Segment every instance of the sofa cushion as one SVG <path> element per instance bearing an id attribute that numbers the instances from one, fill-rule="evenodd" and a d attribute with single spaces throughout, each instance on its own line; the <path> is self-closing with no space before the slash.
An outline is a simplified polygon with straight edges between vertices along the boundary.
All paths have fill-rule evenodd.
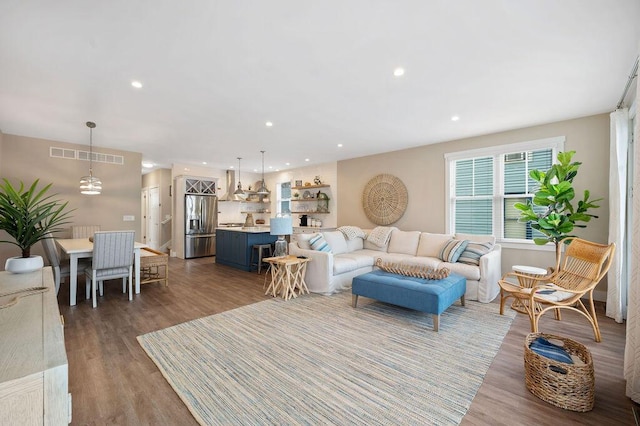
<path id="1" fill-rule="evenodd" d="M 322 234 L 314 234 L 310 240 L 309 241 L 312 250 L 327 252 L 331 253 L 331 248 L 327 243 Z"/>
<path id="2" fill-rule="evenodd" d="M 480 257 L 490 252 L 493 248 L 493 244 L 489 242 L 476 242 L 470 241 L 469 243 L 458 259 L 457 262 L 473 265 L 479 266 L 480 262 Z"/>
<path id="3" fill-rule="evenodd" d="M 356 259 L 343 255 L 334 256 L 333 267 L 333 275 L 337 275 L 353 271 L 358 269 L 358 263 Z"/>
<path id="4" fill-rule="evenodd" d="M 450 272 L 455 273 L 461 275 L 470 280 L 474 280 L 475 281 L 480 280 L 480 268 L 477 266 L 460 263 L 454 263 L 444 262 L 440 264 L 440 268 L 446 268 L 450 270 Z"/>
<path id="5" fill-rule="evenodd" d="M 433 257 L 417 257 L 417 256 L 403 261 L 404 264 L 426 267 L 434 269 L 439 269 L 443 263 L 440 259 Z"/>
<path id="6" fill-rule="evenodd" d="M 387 252 L 387 248 L 388 244 L 383 247 L 380 247 L 370 242 L 369 240 L 365 239 L 363 243 L 363 248 L 365 249 L 372 250 L 380 252 Z"/>
<path id="7" fill-rule="evenodd" d="M 435 234 L 423 232 L 421 233 L 416 255 L 418 256 L 438 258 L 441 250 L 445 243 L 454 237 L 448 234 Z"/>
<path id="8" fill-rule="evenodd" d="M 347 248 L 347 243 L 345 237 L 343 233 L 339 231 L 330 231 L 328 232 L 323 232 L 322 234 L 328 245 L 330 246 L 332 253 L 336 254 L 340 254 L 345 253 L 349 250 Z"/>
<path id="9" fill-rule="evenodd" d="M 363 238 L 357 237 L 352 239 L 346 240 L 347 247 L 347 251 L 348 253 L 353 252 L 357 250 L 362 250 L 364 241 Z"/>
<path id="10" fill-rule="evenodd" d="M 406 254 L 414 256 L 416 255 L 417 250 L 420 237 L 420 231 L 403 231 L 396 229 L 394 229 L 391 234 L 390 240 L 388 246 L 387 252 L 392 253 Z"/>
<path id="11" fill-rule="evenodd" d="M 353 259 L 356 263 L 357 268 L 373 266 L 375 259 L 372 255 L 365 254 L 359 251 L 360 252 L 346 253 L 337 256 L 342 257 L 350 259 Z M 335 256 L 334 259 L 335 262 Z"/>
<path id="12" fill-rule="evenodd" d="M 317 234 L 296 234 L 296 240 L 298 245 L 301 249 L 305 249 L 309 250 L 311 249 L 310 242 L 309 242 L 312 237 Z"/>
<path id="13" fill-rule="evenodd" d="M 463 240 L 451 239 L 443 246 L 440 252 L 438 257 L 442 260 L 446 262 L 455 263 L 465 249 L 468 244 L 468 240 Z"/>

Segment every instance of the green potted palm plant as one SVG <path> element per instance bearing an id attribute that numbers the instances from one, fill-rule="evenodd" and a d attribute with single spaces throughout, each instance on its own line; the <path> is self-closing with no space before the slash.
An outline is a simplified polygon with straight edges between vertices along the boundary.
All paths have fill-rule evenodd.
<path id="1" fill-rule="evenodd" d="M 62 230 L 61 225 L 69 223 L 70 211 L 65 211 L 69 203 L 54 199 L 55 195 L 46 195 L 52 184 L 49 184 L 38 190 L 39 178 L 28 188 L 21 182 L 18 188 L 14 187 L 7 179 L 3 179 L 4 184 L 0 184 L 0 229 L 6 232 L 13 240 L 1 240 L 0 242 L 12 244 L 20 248 L 21 256 L 7 259 L 5 270 L 16 273 L 33 271 L 43 267 L 43 262 L 41 256 L 31 256 L 31 247 L 40 240 L 47 238 L 48 234 Z"/>
<path id="2" fill-rule="evenodd" d="M 543 245 L 550 242 L 555 244 L 556 256 L 556 270 L 560 268 L 561 250 L 561 242 L 572 235 L 574 228 L 586 228 L 586 223 L 596 216 L 587 212 L 591 209 L 600 207 L 596 203 L 602 199 L 590 199 L 590 192 L 585 190 L 582 198 L 575 203 L 575 190 L 573 186 L 573 180 L 577 174 L 581 162 L 571 162 L 575 151 L 559 152 L 557 157 L 559 163 L 553 164 L 548 171 L 531 170 L 529 176 L 538 183 L 539 187 L 532 200 L 514 205 L 522 213 L 518 221 L 525 222 L 530 222 L 532 228 L 542 233 L 544 237 L 533 238 L 536 245 Z"/>

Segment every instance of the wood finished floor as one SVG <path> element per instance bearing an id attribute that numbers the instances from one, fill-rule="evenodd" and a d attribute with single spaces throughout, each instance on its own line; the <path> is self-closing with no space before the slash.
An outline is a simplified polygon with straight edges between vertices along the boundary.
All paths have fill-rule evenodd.
<path id="1" fill-rule="evenodd" d="M 78 306 L 70 307 L 68 301 L 68 285 L 63 287 L 58 297 L 61 312 L 65 320 L 65 339 L 69 364 L 69 386 L 73 399 L 73 425 L 193 425 L 197 424 L 184 405 L 136 341 L 136 336 L 180 323 L 264 300 L 263 275 L 248 273 L 215 264 L 212 258 L 185 260 L 170 258 L 170 285 L 166 288 L 157 283 L 144 285 L 140 294 L 130 303 L 120 291 L 119 281 L 105 285 L 105 296 L 99 299 L 97 308 L 92 310 L 90 302 L 79 299 Z M 576 413 L 560 409 L 543 402 L 528 392 L 524 385 L 523 342 L 528 330 L 528 319 L 523 315 L 517 316 L 488 372 L 482 385 L 461 425 L 535 425 L 559 424 L 594 425 L 634 425 L 631 402 L 625 396 L 622 372 L 625 332 L 625 326 L 614 322 L 601 312 L 599 316 L 603 342 L 595 344 L 588 322 L 577 314 L 564 313 L 562 322 L 555 321 L 552 314 L 541 318 L 542 331 L 569 337 L 586 345 L 592 353 L 596 376 L 596 407 L 589 413 Z"/>

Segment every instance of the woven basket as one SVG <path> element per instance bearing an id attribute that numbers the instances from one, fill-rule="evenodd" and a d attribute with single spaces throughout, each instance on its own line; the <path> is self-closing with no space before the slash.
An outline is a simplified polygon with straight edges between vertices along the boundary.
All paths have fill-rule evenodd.
<path id="1" fill-rule="evenodd" d="M 551 404 L 564 409 L 581 412 L 591 411 L 594 405 L 595 382 L 593 364 L 591 354 L 585 346 L 568 338 L 542 333 L 529 333 L 525 340 L 525 352 L 524 357 L 526 386 L 529 391 L 539 398 Z M 537 337 L 543 337 L 547 339 L 555 339 L 564 342 L 564 347 L 570 354 L 578 357 L 583 361 L 584 365 L 569 364 L 552 360 L 537 354 L 528 347 Z"/>

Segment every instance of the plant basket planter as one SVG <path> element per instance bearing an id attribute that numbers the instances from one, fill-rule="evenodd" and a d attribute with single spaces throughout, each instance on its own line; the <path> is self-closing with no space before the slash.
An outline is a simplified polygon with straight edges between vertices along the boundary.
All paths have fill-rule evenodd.
<path id="1" fill-rule="evenodd" d="M 590 352 L 584 345 L 567 338 L 549 334 L 539 333 L 529 333 L 525 340 L 524 357 L 526 386 L 529 391 L 539 398 L 555 406 L 572 411 L 584 412 L 592 410 L 594 404 L 595 384 L 593 363 Z M 570 364 L 557 361 L 539 355 L 529 348 L 530 344 L 539 337 L 564 341 L 564 347 L 571 355 L 575 355 L 582 360 L 584 364 Z"/>

